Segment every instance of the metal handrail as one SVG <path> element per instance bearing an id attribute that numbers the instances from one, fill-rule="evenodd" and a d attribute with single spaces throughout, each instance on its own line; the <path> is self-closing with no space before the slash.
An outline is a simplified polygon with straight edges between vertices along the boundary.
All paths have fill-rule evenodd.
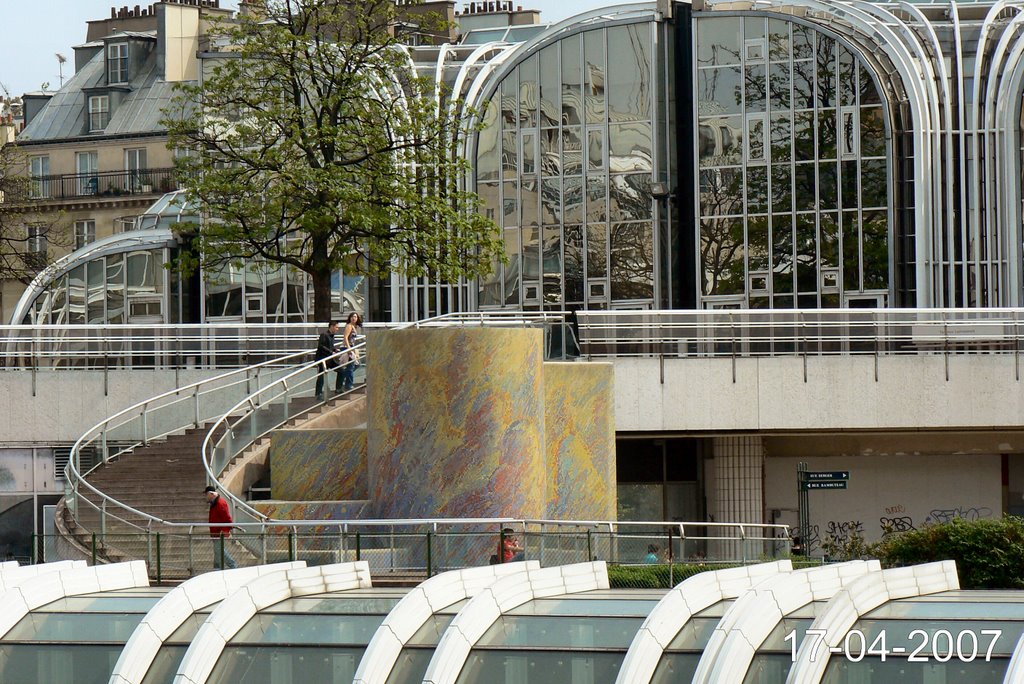
<path id="1" fill-rule="evenodd" d="M 81 449 L 100 438 L 102 451 L 101 464 L 110 461 L 108 433 L 139 418 L 143 421 L 143 439 L 120 449 L 115 455 L 185 428 L 182 424 L 167 432 L 149 436 L 146 429 L 147 417 L 151 405 L 171 397 L 177 397 L 174 401 L 156 406 L 156 410 L 190 400 L 196 404 L 191 424 L 197 428 L 203 419 L 199 414 L 199 397 L 242 383 L 217 384 L 212 389 L 202 390 L 230 378 L 243 375 L 246 383 L 250 382 L 250 373 L 265 368 L 280 366 L 313 352 L 307 349 L 243 368 L 233 370 L 171 390 L 132 405 L 98 423 L 80 437 L 73 446 L 65 471 L 65 476 L 70 493 L 66 492 L 65 499 L 73 501 L 76 508 L 79 502 L 79 488 L 83 486 L 98 497 L 104 505 L 110 503 L 117 509 L 142 517 L 151 523 L 168 524 L 162 520 L 138 510 L 103 493 L 85 479 L 86 473 L 80 473 Z M 103 518 L 110 514 L 103 510 L 101 516 L 101 526 L 105 525 Z"/>
<path id="2" fill-rule="evenodd" d="M 1019 325 L 1024 308 L 994 309 L 843 309 L 821 310 L 582 311 L 576 313 L 582 352 L 587 357 L 661 356 L 670 357 L 719 357 L 922 354 L 936 352 L 1019 353 L 1024 345 L 1024 336 Z"/>
<path id="3" fill-rule="evenodd" d="M 310 362 L 280 378 L 273 383 L 242 399 L 215 421 L 206 434 L 201 449 L 203 463 L 209 483 L 217 488 L 221 495 L 231 501 L 237 510 L 241 509 L 258 519 L 267 520 L 266 516 L 249 505 L 220 484 L 219 479 L 220 473 L 215 472 L 212 463 L 216 446 L 212 445 L 212 437 L 222 425 L 226 428 L 225 437 L 242 421 L 251 416 L 258 406 L 265 405 L 263 393 L 281 388 L 279 393 L 268 398 L 272 401 L 289 393 L 288 381 L 333 360 L 341 360 L 353 350 L 365 351 L 365 342 L 361 342 L 350 348 L 343 348 L 331 356 Z M 277 424 L 268 426 L 260 435 L 272 431 L 289 420 L 294 416 L 284 415 Z M 333 370 L 353 364 L 352 360 L 347 360 L 328 370 Z M 239 416 L 239 410 L 247 405 L 254 410 Z M 235 424 L 227 424 L 231 416 L 235 417 Z M 308 407 L 303 410 L 307 411 L 313 407 Z M 326 401 L 321 401 L 318 405 L 322 405 Z M 326 374 L 328 369 L 321 371 Z"/>
<path id="4" fill-rule="evenodd" d="M 284 354 L 308 350 L 316 335 L 316 325 L 310 323 L 280 324 L 260 323 L 254 324 L 215 324 L 106 325 L 44 326 L 0 326 L 0 368 L 15 370 L 146 368 L 240 368 L 253 365 L 252 360 L 271 360 Z M 387 326 L 370 323 L 371 328 Z"/>
<path id="5" fill-rule="evenodd" d="M 80 471 L 80 449 L 92 443 L 98 438 L 103 439 L 103 464 L 109 460 L 106 437 L 107 433 L 136 419 L 136 413 L 145 416 L 150 405 L 172 396 L 181 396 L 188 391 L 192 394 L 176 400 L 169 405 L 199 397 L 199 388 L 233 376 L 245 375 L 245 382 L 249 379 L 248 373 L 254 369 L 286 366 L 296 358 L 313 353 L 309 348 L 255 365 L 233 370 L 162 394 L 131 406 L 97 424 L 75 442 L 66 472 L 69 492 L 66 499 L 79 503 L 79 486 L 84 485 L 87 490 L 98 496 L 103 505 L 101 512 L 101 527 L 107 516 L 137 529 L 149 529 L 154 525 L 174 527 L 204 525 L 205 521 L 186 523 L 174 523 L 136 509 L 105 494 L 88 482 Z M 429 327 L 447 321 L 447 325 L 485 325 L 495 319 L 501 324 L 532 325 L 562 318 L 565 314 L 552 312 L 534 314 L 514 312 L 503 312 L 497 315 L 485 314 L 448 314 L 421 321 L 399 324 L 394 328 Z M 245 397 L 216 419 L 204 439 L 202 450 L 204 465 L 211 480 L 216 483 L 216 477 L 209 462 L 210 436 L 234 414 L 238 422 L 247 416 L 236 416 L 239 409 L 247 405 L 254 408 L 259 405 L 261 396 L 290 379 L 308 371 L 319 363 L 314 361 L 300 366 L 270 384 L 248 393 Z M 111 508 L 139 517 L 148 523 L 144 528 L 106 510 L 108 503 Z M 259 515 L 245 503 L 217 484 L 223 494 L 241 510 Z M 186 425 L 179 425 L 166 432 L 156 435 L 145 435 L 144 443 L 184 429 Z M 118 454 L 138 446 L 141 442 L 119 449 Z M 313 521 L 309 524 L 333 524 L 337 521 Z M 344 349 L 336 353 L 331 359 L 345 354 L 350 350 Z M 198 425 L 201 420 L 197 417 L 189 424 Z M 90 500 L 82 498 L 90 506 L 97 507 Z M 131 416 L 115 424 L 120 417 Z M 239 520 L 239 526 L 249 525 Z M 210 391 L 225 388 L 219 386 Z"/>

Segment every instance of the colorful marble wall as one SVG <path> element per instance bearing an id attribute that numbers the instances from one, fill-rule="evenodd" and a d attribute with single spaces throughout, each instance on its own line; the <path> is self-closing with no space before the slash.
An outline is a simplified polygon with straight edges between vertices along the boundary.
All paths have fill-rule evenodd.
<path id="1" fill-rule="evenodd" d="M 366 499 L 368 495 L 367 476 L 367 437 L 365 429 L 325 429 L 321 430 L 278 430 L 272 433 L 269 458 L 271 473 L 271 497 L 283 501 L 333 501 Z"/>
<path id="2" fill-rule="evenodd" d="M 257 510 L 265 514 L 273 520 L 353 520 L 370 517 L 367 513 L 368 501 L 320 501 L 316 502 L 286 501 L 255 501 L 250 504 Z M 280 530 L 287 531 L 287 527 Z"/>
<path id="3" fill-rule="evenodd" d="M 369 498 L 374 502 L 376 518 L 462 517 L 543 517 L 547 509 L 546 463 L 544 447 L 543 337 L 540 329 L 466 328 L 425 328 L 374 332 L 368 341 L 368 445 Z"/>
<path id="4" fill-rule="evenodd" d="M 615 520 L 617 506 L 613 379 L 615 371 L 610 363 L 560 363 L 548 362 L 543 365 L 545 409 L 545 447 L 547 462 L 547 518 L 577 520 Z"/>

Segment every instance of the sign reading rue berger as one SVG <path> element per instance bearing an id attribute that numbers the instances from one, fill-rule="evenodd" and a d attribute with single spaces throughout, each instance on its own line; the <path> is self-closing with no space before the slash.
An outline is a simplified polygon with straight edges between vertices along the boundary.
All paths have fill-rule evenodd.
<path id="1" fill-rule="evenodd" d="M 841 489 L 845 490 L 848 486 L 849 475 L 849 471 L 809 471 L 804 473 L 803 489 L 807 490 L 822 490 L 829 489 L 836 490 Z"/>

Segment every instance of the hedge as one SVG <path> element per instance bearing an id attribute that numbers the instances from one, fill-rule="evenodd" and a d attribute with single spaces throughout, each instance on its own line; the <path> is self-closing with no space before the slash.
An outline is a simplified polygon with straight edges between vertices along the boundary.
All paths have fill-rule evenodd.
<path id="1" fill-rule="evenodd" d="M 1009 516 L 1001 519 L 984 519 L 971 521 L 956 519 L 948 523 L 930 525 L 919 529 L 890 535 L 871 548 L 873 554 L 887 567 L 896 567 L 951 559 L 956 561 L 961 587 L 967 589 L 1024 589 L 1024 518 Z"/>

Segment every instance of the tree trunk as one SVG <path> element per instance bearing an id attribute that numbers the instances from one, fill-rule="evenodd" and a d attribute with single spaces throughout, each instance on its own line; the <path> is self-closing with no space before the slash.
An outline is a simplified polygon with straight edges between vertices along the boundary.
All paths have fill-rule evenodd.
<path id="1" fill-rule="evenodd" d="M 332 313 L 331 270 L 327 269 L 309 274 L 313 282 L 314 300 L 313 306 L 314 312 L 314 321 L 325 324 L 332 318 Z"/>

